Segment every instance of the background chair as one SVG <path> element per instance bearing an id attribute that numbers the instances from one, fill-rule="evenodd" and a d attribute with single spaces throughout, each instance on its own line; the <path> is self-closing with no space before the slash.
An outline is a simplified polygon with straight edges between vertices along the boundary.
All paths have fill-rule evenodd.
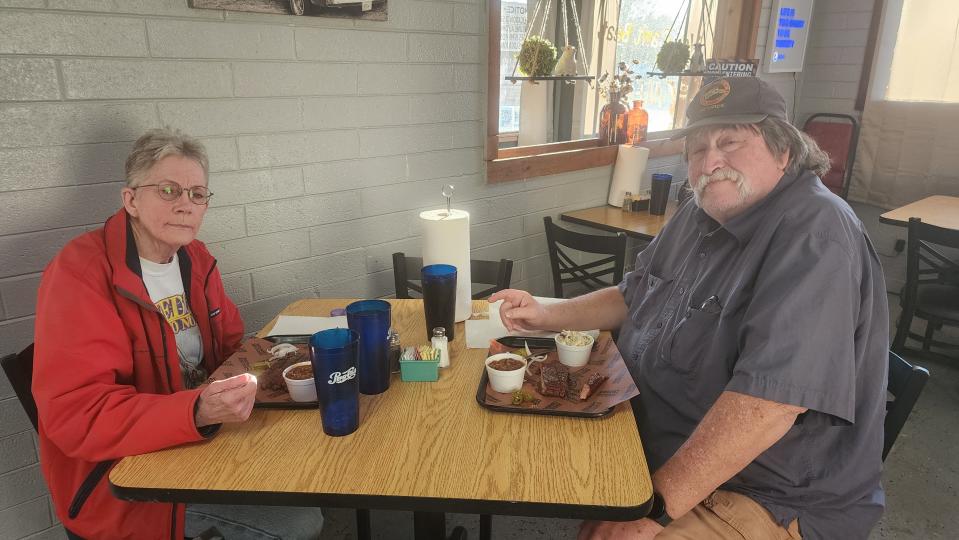
<path id="1" fill-rule="evenodd" d="M 585 234 L 565 229 L 553 224 L 551 217 L 545 216 L 544 221 L 555 294 L 556 298 L 564 298 L 564 284 L 579 283 L 590 291 L 618 284 L 622 279 L 624 271 L 627 239 L 625 233 L 618 233 L 614 236 Z M 604 258 L 578 265 L 564 248 L 596 254 L 610 255 Z M 611 276 L 604 280 L 600 277 Z"/>
<path id="2" fill-rule="evenodd" d="M 471 278 L 474 284 L 492 285 L 493 286 L 471 294 L 473 299 L 484 299 L 498 291 L 509 288 L 511 280 L 513 261 L 509 259 L 502 259 L 499 261 L 471 260 L 470 268 Z M 393 264 L 396 298 L 401 299 L 415 298 L 410 294 L 410 290 L 416 291 L 422 297 L 422 290 L 419 279 L 423 263 L 422 257 L 406 257 L 404 253 L 398 252 L 393 254 Z"/>
<path id="3" fill-rule="evenodd" d="M 951 259 L 944 253 L 942 248 L 959 249 L 959 232 L 923 223 L 917 218 L 910 218 L 908 226 L 907 257 L 907 279 L 901 294 L 902 311 L 891 350 L 901 354 L 905 351 L 913 351 L 926 356 L 945 358 L 945 356 L 931 351 L 932 347 L 954 350 L 959 349 L 959 345 L 933 340 L 934 332 L 944 326 L 959 326 L 959 262 Z M 927 321 L 924 336 L 911 332 L 911 323 L 915 316 Z M 920 340 L 922 345 L 920 350 L 906 348 L 906 339 Z"/>
<path id="4" fill-rule="evenodd" d="M 807 118 L 802 130 L 812 137 L 816 142 L 830 157 L 831 168 L 822 178 L 823 183 L 833 192 L 845 199 L 847 195 L 859 136 L 859 127 L 855 118 L 847 114 L 817 113 Z"/>
<path id="5" fill-rule="evenodd" d="M 882 454 L 882 459 L 885 460 L 914 406 L 930 375 L 927 369 L 912 365 L 890 350 L 889 357 L 888 391 L 895 399 L 887 401 L 884 428 L 884 442 Z"/>
<path id="6" fill-rule="evenodd" d="M 3 370 L 10 382 L 21 405 L 31 422 L 35 430 L 38 430 L 38 414 L 36 404 L 31 390 L 32 382 L 33 357 L 34 345 L 30 345 L 17 354 L 11 354 L 4 357 L 0 361 Z"/>

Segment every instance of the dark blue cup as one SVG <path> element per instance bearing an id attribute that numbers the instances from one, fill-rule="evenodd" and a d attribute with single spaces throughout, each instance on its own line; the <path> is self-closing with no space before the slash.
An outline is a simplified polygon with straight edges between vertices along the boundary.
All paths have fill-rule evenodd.
<path id="1" fill-rule="evenodd" d="M 655 215 L 664 215 L 672 182 L 672 175 L 664 173 L 657 173 L 652 174 L 651 185 L 651 193 L 649 207 L 649 213 Z"/>
<path id="2" fill-rule="evenodd" d="M 436 264 L 422 267 L 421 278 L 426 325 L 427 341 L 431 340 L 434 328 L 443 327 L 449 341 L 454 340 L 454 329 L 457 280 L 457 270 L 455 266 L 443 264 Z"/>
<path id="3" fill-rule="evenodd" d="M 391 326 L 391 305 L 383 300 L 362 300 L 346 305 L 346 315 L 349 328 L 359 335 L 359 392 L 369 395 L 382 393 L 388 389 L 390 384 L 389 347 L 389 330 Z"/>
<path id="4" fill-rule="evenodd" d="M 341 436 L 350 434 L 357 430 L 359 422 L 359 399 L 357 369 L 357 362 L 359 350 L 359 335 L 350 329 L 335 328 L 314 333 L 310 339 L 310 353 L 322 421 L 323 431 L 329 436 Z"/>

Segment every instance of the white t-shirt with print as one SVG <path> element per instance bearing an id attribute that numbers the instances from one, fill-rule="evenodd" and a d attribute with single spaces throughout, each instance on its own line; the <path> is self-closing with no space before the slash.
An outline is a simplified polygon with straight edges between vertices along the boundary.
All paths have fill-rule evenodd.
<path id="1" fill-rule="evenodd" d="M 151 300 L 173 329 L 175 335 L 179 361 L 185 387 L 194 388 L 206 380 L 207 374 L 201 364 L 203 350 L 201 334 L 186 298 L 176 253 L 170 263 L 162 264 L 140 258 L 143 280 Z"/>

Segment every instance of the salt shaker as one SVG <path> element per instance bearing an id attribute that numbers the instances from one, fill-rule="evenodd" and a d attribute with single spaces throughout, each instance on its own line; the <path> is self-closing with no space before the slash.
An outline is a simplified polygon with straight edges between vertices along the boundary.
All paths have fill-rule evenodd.
<path id="1" fill-rule="evenodd" d="M 438 367 L 443 368 L 448 367 L 450 363 L 448 340 L 445 334 L 445 327 L 437 327 L 433 329 L 433 335 L 431 339 L 431 344 L 433 348 L 440 351 L 440 359 Z"/>
<path id="2" fill-rule="evenodd" d="M 402 353 L 402 349 L 398 332 L 391 327 L 388 332 L 389 355 L 390 373 L 399 373 L 401 370 L 400 360 Z"/>

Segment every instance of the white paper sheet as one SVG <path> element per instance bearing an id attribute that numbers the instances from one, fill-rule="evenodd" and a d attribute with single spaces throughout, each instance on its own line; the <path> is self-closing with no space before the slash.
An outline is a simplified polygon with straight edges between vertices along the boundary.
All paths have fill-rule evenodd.
<path id="1" fill-rule="evenodd" d="M 543 337 L 552 338 L 560 332 L 556 331 L 509 332 L 503 324 L 499 312 L 502 302 L 489 303 L 489 320 L 467 320 L 465 324 L 466 330 L 467 348 L 473 348 L 488 349 L 490 340 L 510 335 L 532 337 Z M 533 297 L 540 303 L 546 305 L 565 301 L 567 300 L 547 297 Z M 596 338 L 599 334 L 600 330 L 590 330 L 585 332 Z"/>
<path id="2" fill-rule="evenodd" d="M 311 335 L 322 330 L 334 328 L 348 328 L 347 316 L 327 317 L 289 316 L 280 315 L 276 324 L 267 336 L 290 335 Z"/>

